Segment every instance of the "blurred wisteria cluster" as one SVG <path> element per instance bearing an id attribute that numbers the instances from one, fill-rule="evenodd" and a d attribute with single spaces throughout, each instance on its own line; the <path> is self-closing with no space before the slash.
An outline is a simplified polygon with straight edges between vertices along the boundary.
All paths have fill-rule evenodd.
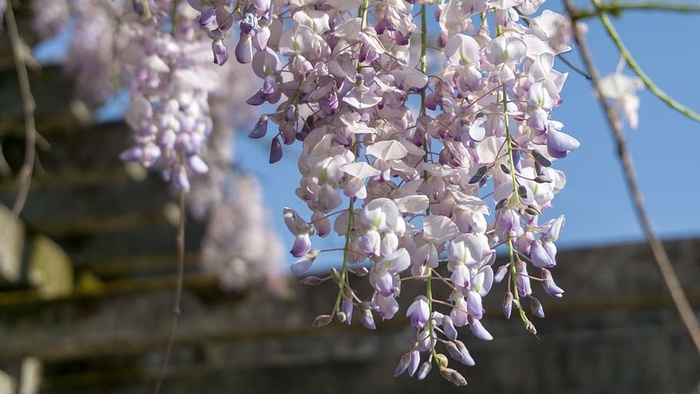
<path id="1" fill-rule="evenodd" d="M 264 282 L 276 291 L 284 287 L 282 245 L 280 239 L 272 230 L 269 215 L 252 175 L 232 172 L 235 129 L 253 122 L 256 111 L 245 103 L 245 96 L 255 90 L 253 73 L 245 66 L 220 68 L 210 60 L 211 40 L 199 27 L 199 13 L 185 1 L 32 0 L 33 28 L 40 39 L 49 39 L 67 30 L 70 38 L 62 68 L 74 79 L 77 96 L 91 109 L 101 107 L 121 90 L 128 90 L 129 102 L 124 118 L 132 130 L 133 146 L 122 154 L 122 159 L 160 172 L 174 189 L 186 191 L 190 216 L 207 221 L 207 229 L 202 248 L 203 269 L 217 275 L 225 288 L 238 291 Z M 238 246 L 247 242 L 269 244 L 270 255 L 242 253 Z M 240 231 L 244 218 L 247 231 Z"/>
<path id="2" fill-rule="evenodd" d="M 561 104 L 560 92 L 568 75 L 554 69 L 556 55 L 570 50 L 571 24 L 567 18 L 541 7 L 543 0 L 472 0 L 428 1 L 384 0 L 141 0 L 114 2 L 75 0 L 67 3 L 77 11 L 76 31 L 92 32 L 70 50 L 94 51 L 94 64 L 73 64 L 66 68 L 78 75 L 91 72 L 104 84 L 85 90 L 84 95 L 99 100 L 113 77 L 129 85 L 131 102 L 125 117 L 134 131 L 135 146 L 123 154 L 123 159 L 159 168 L 176 189 L 190 190 L 193 176 L 207 172 L 211 165 L 202 154 L 213 125 L 211 98 L 222 89 L 236 89 L 249 75 L 223 85 L 211 64 L 230 67 L 229 54 L 257 76 L 258 90 L 245 101 L 261 110 L 249 137 L 270 139 L 270 164 L 281 160 L 285 145 L 300 144 L 298 197 L 308 205 L 308 213 L 285 209 L 284 218 L 295 239 L 290 253 L 298 259 L 291 270 L 302 277 L 326 252 L 313 247 L 312 238 L 336 235 L 343 238 L 342 263 L 326 277 L 308 276 L 301 282 L 312 285 L 331 279 L 339 288 L 328 315 L 317 316 L 314 325 L 356 321 L 373 330 L 376 318 L 391 319 L 403 310 L 416 332 L 395 372 L 425 378 L 433 366 L 450 382 L 463 386 L 467 380 L 449 363 L 475 365 L 458 328 L 466 326 L 476 339 L 491 340 L 482 299 L 490 293 L 494 282 L 506 281 L 502 312 L 509 318 L 514 307 L 529 331 L 537 332 L 529 316 L 545 316 L 532 282 L 541 284 L 539 292 L 559 299 L 564 291 L 555 284 L 550 269 L 556 265 L 556 241 L 564 223 L 563 215 L 551 220 L 539 219 L 565 184 L 565 175 L 552 166 L 580 145 L 550 113 Z M 50 14 L 37 19 L 38 30 L 55 31 L 67 13 L 53 1 L 34 1 Z M 424 294 L 409 300 L 400 299 L 402 282 L 410 278 L 424 284 Z M 367 277 L 374 293 L 358 294 L 355 283 Z M 447 300 L 433 297 L 436 286 L 445 286 L 451 291 Z M 240 103 L 223 101 L 232 112 L 247 111 Z M 90 29 L 110 29 L 110 42 Z M 429 24 L 439 31 L 436 39 L 429 40 Z M 108 22 L 98 22 L 94 12 L 106 13 Z M 497 263 L 496 250 L 503 249 L 507 258 Z M 241 197 L 244 204 L 258 204 L 254 199 Z M 117 56 L 119 72 L 112 76 Z"/>

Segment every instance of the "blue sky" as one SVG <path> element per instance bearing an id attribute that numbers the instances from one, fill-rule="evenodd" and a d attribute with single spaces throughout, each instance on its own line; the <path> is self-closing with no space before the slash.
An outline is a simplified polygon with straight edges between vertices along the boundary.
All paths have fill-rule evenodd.
<path id="1" fill-rule="evenodd" d="M 581 141 L 581 147 L 564 160 L 556 162 L 555 166 L 567 174 L 567 186 L 555 199 L 550 216 L 566 215 L 566 225 L 558 242 L 561 249 L 644 240 L 644 236 L 633 211 L 611 135 L 598 104 L 594 99 L 589 82 L 558 61 L 557 70 L 570 73 L 562 94 L 564 103 L 552 116 L 566 125 L 565 130 Z M 645 90 L 640 93 L 640 124 L 637 130 L 625 132 L 634 160 L 639 180 L 654 225 L 661 237 L 669 239 L 700 235 L 700 212 L 695 207 L 700 196 L 699 177 L 694 170 L 698 167 L 696 156 L 700 141 L 700 124 L 683 117 Z M 614 21 L 620 35 L 643 69 L 659 86 L 673 97 L 696 111 L 700 111 L 700 99 L 695 95 L 700 83 L 694 75 L 700 62 L 700 52 L 695 40 L 700 37 L 700 15 L 642 12 L 627 12 Z M 275 224 L 289 246 L 293 239 L 287 232 L 281 219 L 282 208 L 287 204 L 306 214 L 306 210 L 293 193 L 298 184 L 294 155 L 299 149 L 285 147 L 285 158 L 275 165 L 266 165 L 268 147 L 267 142 L 245 140 L 243 136 L 237 142 L 237 157 L 244 168 L 260 176 L 267 202 L 275 215 Z M 620 56 L 598 21 L 588 19 L 589 32 L 586 39 L 593 51 L 601 75 L 615 72 Z M 340 241 L 326 240 L 316 243 L 315 247 L 341 246 Z M 582 64 L 575 49 L 566 57 L 577 65 Z M 327 256 L 323 260 L 333 260 Z"/>

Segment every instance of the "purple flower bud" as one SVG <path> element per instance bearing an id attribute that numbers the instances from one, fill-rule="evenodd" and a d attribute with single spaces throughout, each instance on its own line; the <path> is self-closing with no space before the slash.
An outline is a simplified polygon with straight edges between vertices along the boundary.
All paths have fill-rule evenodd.
<path id="1" fill-rule="evenodd" d="M 208 172 L 208 167 L 202 158 L 198 155 L 192 155 L 187 158 L 187 162 L 188 168 L 190 168 L 194 173 L 199 174 L 204 174 Z"/>
<path id="2" fill-rule="evenodd" d="M 441 376 L 447 380 L 454 385 L 459 387 L 467 385 L 467 382 L 463 375 L 454 369 L 450 368 L 441 368 L 440 371 Z"/>
<path id="3" fill-rule="evenodd" d="M 353 310 L 354 309 L 354 305 L 351 299 L 343 297 L 341 304 L 341 311 L 345 314 L 346 318 L 344 322 L 348 325 L 352 324 L 351 323 Z"/>
<path id="4" fill-rule="evenodd" d="M 139 162 L 142 158 L 144 154 L 142 146 L 135 146 L 125 151 L 120 154 L 120 160 L 128 162 Z"/>
<path id="5" fill-rule="evenodd" d="M 432 367 L 432 364 L 428 361 L 426 361 L 421 364 L 417 374 L 417 378 L 418 380 L 422 380 L 426 378 Z"/>
<path id="6" fill-rule="evenodd" d="M 369 272 L 369 270 L 365 267 L 359 267 L 354 271 L 355 275 L 359 277 L 363 277 L 367 275 Z"/>
<path id="7" fill-rule="evenodd" d="M 509 291 L 507 291 L 504 296 L 503 307 L 503 312 L 506 319 L 509 319 L 511 315 L 513 300 L 513 294 Z"/>
<path id="8" fill-rule="evenodd" d="M 177 189 L 186 191 L 190 189 L 190 184 L 187 172 L 184 166 L 179 165 L 175 171 L 171 179 L 173 186 Z"/>
<path id="9" fill-rule="evenodd" d="M 508 273 L 510 266 L 509 264 L 505 264 L 501 266 L 500 266 L 497 271 L 495 277 L 494 275 L 494 280 L 496 283 L 500 283 L 504 278 L 507 273 Z"/>
<path id="10" fill-rule="evenodd" d="M 312 324 L 315 327 L 319 327 L 324 326 L 328 324 L 332 321 L 332 316 L 328 315 L 318 315 L 314 320 Z"/>
<path id="11" fill-rule="evenodd" d="M 228 51 L 223 41 L 223 40 L 218 39 L 212 41 L 212 49 L 214 57 L 214 63 L 221 66 L 226 63 L 229 57 Z"/>
<path id="12" fill-rule="evenodd" d="M 278 137 L 276 137 L 272 140 L 271 145 L 269 160 L 269 164 L 273 164 L 282 159 L 283 153 L 280 141 Z"/>
<path id="13" fill-rule="evenodd" d="M 268 124 L 268 119 L 269 119 L 267 115 L 262 115 L 250 133 L 248 138 L 256 139 L 264 137 L 266 135 Z"/>
<path id="14" fill-rule="evenodd" d="M 364 327 L 371 330 L 375 330 L 376 328 L 375 322 L 371 312 L 369 309 L 363 309 L 361 315 L 360 321 L 363 326 Z"/>
<path id="15" fill-rule="evenodd" d="M 468 351 L 466 347 L 462 341 L 457 340 L 453 342 L 446 342 L 445 345 L 448 352 L 453 359 L 467 366 L 474 366 L 475 362 Z"/>
<path id="16" fill-rule="evenodd" d="M 298 282 L 303 285 L 312 286 L 316 286 L 321 283 L 322 283 L 322 279 L 318 277 L 314 276 L 308 276 L 304 278 Z"/>
<path id="17" fill-rule="evenodd" d="M 411 358 L 408 367 L 408 372 L 411 377 L 415 374 L 420 364 L 420 352 L 417 350 L 413 350 L 411 353 Z"/>
<path id="18" fill-rule="evenodd" d="M 408 353 L 403 354 L 401 358 L 399 363 L 396 368 L 393 377 L 397 377 L 407 370 L 410 364 L 411 360 L 412 357 L 410 352 L 406 352 Z"/>
<path id="19" fill-rule="evenodd" d="M 216 13 L 214 8 L 209 6 L 203 6 L 201 12 L 201 16 L 200 14 L 199 21 L 200 27 L 204 30 L 208 32 L 212 32 L 218 28 L 218 24 L 216 18 Z"/>
<path id="20" fill-rule="evenodd" d="M 472 333 L 478 338 L 483 340 L 490 341 L 493 339 L 492 335 L 487 331 L 480 321 L 469 317 L 469 323 Z"/>
<path id="21" fill-rule="evenodd" d="M 258 106 L 264 104 L 267 100 L 267 96 L 261 89 L 248 99 L 247 98 L 246 103 L 252 106 Z"/>
<path id="22" fill-rule="evenodd" d="M 535 297 L 532 296 L 530 297 L 531 301 L 531 310 L 534 316 L 538 317 L 539 318 L 543 318 L 545 317 L 543 307 L 540 301 Z"/>
<path id="23" fill-rule="evenodd" d="M 543 287 L 546 293 L 551 296 L 556 298 L 560 298 L 563 296 L 564 290 L 558 286 L 556 284 L 554 281 L 550 271 L 543 268 L 541 278 Z"/>
<path id="24" fill-rule="evenodd" d="M 520 297 L 524 297 L 529 295 L 532 293 L 530 281 L 527 270 L 526 264 L 522 261 L 515 261 L 516 273 L 516 284 L 518 289 L 518 293 Z"/>
<path id="25" fill-rule="evenodd" d="M 251 63 L 253 55 L 252 44 L 250 35 L 241 32 L 240 37 L 235 49 L 235 56 L 237 61 L 242 64 L 246 64 Z"/>

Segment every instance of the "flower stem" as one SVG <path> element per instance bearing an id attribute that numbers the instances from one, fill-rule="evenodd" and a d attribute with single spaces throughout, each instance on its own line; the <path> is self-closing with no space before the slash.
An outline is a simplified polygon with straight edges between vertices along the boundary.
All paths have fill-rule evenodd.
<path id="1" fill-rule="evenodd" d="M 688 13 L 695 12 L 700 12 L 700 4 L 671 4 L 659 2 L 624 3 L 616 1 L 603 4 L 601 3 L 595 5 L 593 9 L 578 10 L 575 14 L 572 15 L 572 19 L 579 20 L 599 16 L 608 13 L 617 16 L 622 12 L 627 11 L 662 11 Z"/>
<path id="2" fill-rule="evenodd" d="M 348 258 L 350 245 L 352 225 L 353 225 L 354 213 L 354 200 L 351 196 L 348 207 L 348 222 L 345 235 L 345 240 L 343 250 L 343 259 L 340 277 L 339 289 L 331 316 L 335 316 L 340 309 L 341 302 L 344 292 L 345 285 L 347 280 L 348 264 Z"/>
<path id="3" fill-rule="evenodd" d="M 603 11 L 600 14 L 600 19 L 604 26 L 606 31 L 633 72 L 642 80 L 646 87 L 651 92 L 658 98 L 672 108 L 690 119 L 700 122 L 700 115 L 689 108 L 676 101 L 658 87 L 643 71 L 624 44 L 621 38 L 611 22 L 607 13 Z M 593 0 L 593 4 L 599 9 L 604 6 L 598 0 Z"/>

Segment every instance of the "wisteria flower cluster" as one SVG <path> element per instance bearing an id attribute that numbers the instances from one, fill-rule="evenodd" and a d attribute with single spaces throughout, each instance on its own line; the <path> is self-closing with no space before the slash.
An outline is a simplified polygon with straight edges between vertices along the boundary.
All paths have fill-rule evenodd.
<path id="1" fill-rule="evenodd" d="M 74 79 L 77 96 L 92 109 L 104 104 L 125 86 L 130 98 L 125 117 L 133 132 L 134 146 L 123 153 L 122 158 L 162 173 L 176 191 L 185 191 L 189 217 L 206 222 L 207 229 L 202 241 L 202 269 L 219 277 L 223 289 L 243 292 L 248 286 L 264 284 L 267 289 L 283 295 L 287 282 L 282 276 L 281 242 L 272 232 L 267 213 L 254 180 L 245 174 L 233 174 L 234 131 L 242 124 L 248 124 L 255 119 L 253 107 L 247 108 L 244 97 L 256 89 L 254 73 L 246 66 L 220 68 L 211 62 L 210 54 L 212 49 L 211 37 L 200 29 L 199 13 L 183 0 L 140 0 L 118 1 L 84 0 L 32 0 L 33 28 L 40 38 L 49 39 L 68 30 L 70 38 L 62 67 Z M 267 254 L 244 250 L 241 245 L 264 244 Z"/>
<path id="2" fill-rule="evenodd" d="M 208 171 L 208 167 L 199 154 L 212 128 L 212 121 L 209 113 L 208 96 L 216 87 L 216 80 L 198 65 L 202 62 L 191 54 L 203 52 L 202 41 L 198 39 L 199 29 L 191 8 L 184 4 L 163 1 L 150 3 L 136 3 L 148 8 L 147 16 L 143 7 L 134 15 L 135 23 L 121 23 L 120 28 L 123 41 L 122 55 L 133 76 L 130 91 L 131 103 L 126 112 L 126 120 L 134 131 L 136 145 L 122 155 L 123 160 L 140 162 L 145 168 L 157 165 L 162 169 L 164 177 L 179 189 L 190 190 L 190 174 L 201 174 Z M 140 18 L 148 18 L 152 23 L 140 23 Z M 174 7 L 175 16 L 170 15 Z"/>
<path id="3" fill-rule="evenodd" d="M 492 337 L 482 322 L 486 312 L 481 302 L 496 282 L 507 281 L 503 312 L 509 318 L 514 306 L 530 332 L 536 332 L 522 304 L 528 297 L 533 316 L 545 316 L 530 282 L 540 282 L 546 294 L 560 298 L 564 291 L 555 284 L 549 269 L 556 265 L 556 241 L 564 222 L 563 216 L 541 223 L 540 216 L 566 182 L 563 173 L 551 167 L 554 160 L 563 158 L 580 144 L 563 130 L 563 124 L 551 118 L 551 111 L 561 104 L 560 92 L 568 75 L 554 70 L 555 56 L 570 49 L 571 26 L 567 19 L 547 9 L 535 16 L 541 1 L 452 0 L 435 5 L 434 13 L 427 13 L 432 2 L 348 0 L 241 0 L 235 4 L 225 0 L 189 0 L 200 14 L 200 26 L 212 37 L 215 62 L 222 64 L 220 38 L 234 20 L 241 29 L 234 57 L 241 63 L 249 64 L 261 80 L 261 89 L 247 101 L 250 105 L 276 104 L 276 110 L 261 117 L 249 136 L 262 139 L 272 127 L 270 163 L 281 160 L 284 145 L 303 144 L 298 166 L 301 177 L 296 194 L 312 211 L 308 219 L 292 209 L 285 209 L 284 218 L 295 239 L 291 254 L 300 259 L 291 266 L 295 274 L 304 275 L 324 251 L 312 248 L 312 236 L 327 237 L 332 231 L 345 238 L 342 266 L 325 278 L 310 276 L 301 281 L 313 285 L 329 279 L 338 283 L 338 294 L 331 313 L 317 317 L 313 324 L 324 325 L 335 319 L 350 324 L 355 314 L 366 328 L 375 329 L 375 317 L 390 319 L 399 314 L 401 283 L 408 277 L 425 283 L 425 293 L 411 301 L 405 313 L 417 333 L 395 371 L 423 379 L 435 364 L 444 378 L 459 386 L 467 383 L 463 375 L 449 366 L 449 358 L 466 366 L 475 364 L 457 329 L 468 326 L 474 337 L 490 341 Z M 374 291 L 366 298 L 355 292 L 350 276 L 367 277 Z M 440 28 L 437 43 L 428 43 L 428 17 L 433 14 Z M 440 285 L 452 289 L 448 300 L 434 299 L 432 287 Z M 497 247 L 508 249 L 508 262 L 494 269 Z M 441 66 L 428 73 L 428 57 Z M 412 52 L 412 45 L 421 47 L 418 56 Z"/>
<path id="4" fill-rule="evenodd" d="M 541 283 L 545 294 L 559 298 L 565 292 L 555 284 L 550 269 L 556 265 L 556 242 L 565 220 L 562 216 L 546 221 L 539 218 L 565 184 L 565 175 L 551 166 L 555 160 L 564 158 L 580 145 L 550 113 L 561 104 L 560 94 L 567 75 L 554 69 L 555 56 L 570 49 L 571 25 L 567 18 L 548 10 L 540 11 L 541 0 L 452 0 L 439 2 L 406 0 L 188 0 L 132 0 L 130 11 L 120 16 L 119 39 L 113 48 L 124 60 L 132 100 L 125 117 L 135 132 L 135 146 L 122 154 L 124 159 L 159 168 L 177 189 L 190 190 L 190 176 L 208 171 L 201 151 L 213 127 L 208 98 L 219 85 L 202 63 L 228 63 L 230 46 L 237 62 L 248 65 L 259 79 L 260 88 L 246 102 L 265 111 L 250 133 L 250 138 L 265 138 L 271 129 L 269 162 L 280 161 L 285 145 L 300 144 L 298 197 L 309 206 L 308 216 L 287 208 L 283 217 L 296 239 L 290 253 L 299 260 L 292 265 L 293 273 L 304 276 L 325 251 L 313 248 L 312 237 L 328 237 L 332 232 L 345 239 L 341 266 L 326 277 L 307 276 L 301 282 L 312 285 L 331 279 L 339 288 L 330 314 L 318 316 L 313 323 L 320 326 L 335 320 L 350 324 L 355 316 L 364 327 L 375 329 L 375 318 L 391 319 L 400 313 L 401 284 L 408 278 L 424 283 L 425 293 L 407 302 L 405 315 L 416 332 L 395 372 L 425 378 L 433 367 L 455 385 L 467 384 L 462 374 L 450 366 L 450 360 L 469 366 L 475 363 L 460 335 L 460 327 L 468 327 L 474 337 L 485 341 L 493 338 L 482 321 L 486 314 L 482 302 L 496 282 L 507 282 L 502 311 L 509 318 L 514 307 L 530 332 L 537 332 L 528 315 L 544 317 L 543 307 L 533 292 L 532 281 Z M 354 278 L 367 278 L 374 292 L 366 295 L 355 292 Z M 434 286 L 448 286 L 451 295 L 443 301 L 433 296 Z M 505 263 L 496 267 L 496 251 L 500 248 L 508 251 Z M 429 40 L 428 22 L 440 30 L 437 39 Z M 237 39 L 235 46 L 228 43 L 230 35 Z M 530 313 L 523 306 L 528 298 Z"/>

